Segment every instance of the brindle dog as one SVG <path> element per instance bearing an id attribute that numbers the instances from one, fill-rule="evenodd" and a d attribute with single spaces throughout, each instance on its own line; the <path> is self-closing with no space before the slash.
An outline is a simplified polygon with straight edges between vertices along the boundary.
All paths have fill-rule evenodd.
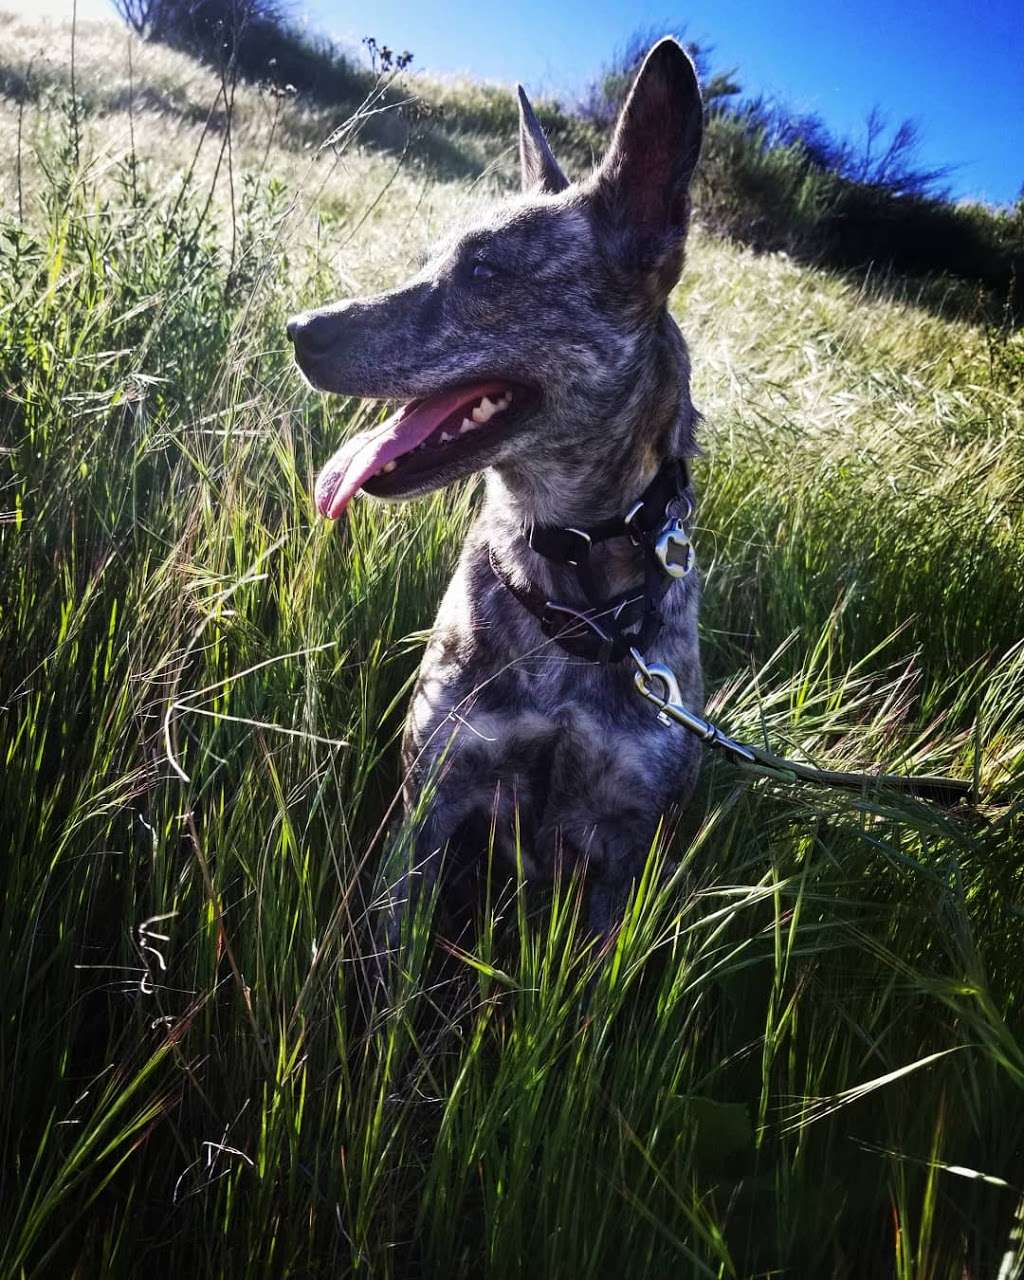
<path id="1" fill-rule="evenodd" d="M 695 451 L 688 352 L 666 302 L 682 268 L 690 206 L 689 187 L 701 144 L 704 111 L 692 62 L 677 42 L 665 38 L 650 51 L 629 94 L 604 161 L 588 179 L 571 185 L 562 173 L 524 93 L 519 89 L 522 194 L 452 240 L 408 284 L 379 296 L 343 302 L 297 316 L 287 325 L 299 366 L 314 388 L 399 403 L 384 423 L 345 442 L 317 480 L 318 508 L 335 519 L 359 488 L 378 498 L 408 499 L 484 469 L 486 494 L 444 599 L 419 674 L 405 733 L 406 810 L 412 809 L 428 777 L 432 788 L 413 863 L 395 898 L 435 881 L 448 852 L 475 831 L 479 858 L 493 824 L 496 847 L 511 851 L 517 825 L 526 875 L 549 878 L 557 864 L 585 860 L 591 925 L 602 933 L 614 928 L 651 845 L 661 814 L 690 796 L 698 773 L 701 747 L 695 737 L 663 726 L 634 689 L 631 665 L 584 661 L 550 639 L 508 583 L 587 608 L 575 570 L 534 553 L 522 534 L 533 525 L 585 526 L 624 515 L 666 461 Z M 664 624 L 647 655 L 677 672 L 685 702 L 697 711 L 703 702 L 697 631 L 699 587 L 695 573 L 673 583 L 660 604 Z M 596 545 L 590 559 L 595 583 L 609 598 L 643 580 L 640 552 L 627 536 Z"/>

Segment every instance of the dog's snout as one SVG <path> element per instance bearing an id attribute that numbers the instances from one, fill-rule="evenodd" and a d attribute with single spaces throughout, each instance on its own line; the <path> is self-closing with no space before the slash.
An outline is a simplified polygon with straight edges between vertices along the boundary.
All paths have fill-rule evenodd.
<path id="1" fill-rule="evenodd" d="M 286 333 L 300 355 L 322 356 L 336 345 L 339 339 L 339 316 L 333 312 L 305 312 L 290 318 L 286 325 Z"/>

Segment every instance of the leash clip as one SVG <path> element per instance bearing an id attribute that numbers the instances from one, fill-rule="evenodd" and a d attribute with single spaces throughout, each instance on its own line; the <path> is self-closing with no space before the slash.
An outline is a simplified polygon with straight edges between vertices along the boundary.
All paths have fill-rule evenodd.
<path id="1" fill-rule="evenodd" d="M 692 732 L 712 748 L 724 750 L 736 763 L 756 764 L 756 757 L 750 749 L 721 732 L 713 723 L 692 712 L 684 705 L 676 676 L 670 668 L 660 663 L 648 663 L 635 647 L 629 652 L 637 668 L 634 678 L 635 687 L 640 694 L 658 708 L 658 719 L 664 726 L 675 722 Z"/>

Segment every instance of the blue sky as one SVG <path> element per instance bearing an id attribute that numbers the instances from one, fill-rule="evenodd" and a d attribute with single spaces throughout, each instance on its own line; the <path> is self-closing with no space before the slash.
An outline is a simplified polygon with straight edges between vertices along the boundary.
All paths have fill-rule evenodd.
<path id="1" fill-rule="evenodd" d="M 818 111 L 837 133 L 857 134 L 870 107 L 878 103 L 893 121 L 913 116 L 922 127 L 921 159 L 927 166 L 958 165 L 948 181 L 955 194 L 1003 202 L 1014 200 L 1024 182 L 1024 4 L 1021 0 L 905 0 L 901 3 L 861 0 L 856 4 L 833 0 L 745 3 L 740 0 L 687 0 L 677 8 L 652 0 L 518 0 L 503 6 L 484 0 L 377 0 L 353 5 L 346 0 L 291 0 L 289 7 L 315 27 L 356 46 L 365 34 L 415 55 L 415 66 L 428 71 L 465 72 L 502 81 L 522 80 L 530 91 L 570 98 L 637 27 L 662 29 L 683 22 L 690 37 L 714 46 L 713 63 L 719 69 L 735 69 L 746 92 L 776 93 L 799 111 Z M 71 0 L 0 0 L 0 9 L 70 14 Z M 110 12 L 109 0 L 79 0 L 79 12 L 88 17 Z"/>
<path id="2" fill-rule="evenodd" d="M 465 71 L 505 81 L 521 79 L 529 90 L 567 95 L 578 89 L 636 28 L 664 28 L 682 20 L 690 37 L 714 45 L 713 65 L 736 70 L 746 91 L 777 93 L 797 109 L 818 111 L 838 133 L 856 133 L 876 102 L 895 120 L 910 116 L 920 121 L 923 136 L 920 156 L 927 165 L 959 164 L 949 183 L 957 194 L 1009 202 L 1024 184 L 1024 3 L 1020 0 L 905 0 L 901 3 L 861 0 L 856 4 L 833 0 L 745 3 L 740 0 L 688 0 L 673 7 L 653 0 L 522 0 L 500 5 L 484 0 L 377 0 L 355 9 L 343 0 L 304 0 L 313 23 L 353 43 L 369 33 L 394 47 L 412 49 L 416 66 L 426 70 Z"/>

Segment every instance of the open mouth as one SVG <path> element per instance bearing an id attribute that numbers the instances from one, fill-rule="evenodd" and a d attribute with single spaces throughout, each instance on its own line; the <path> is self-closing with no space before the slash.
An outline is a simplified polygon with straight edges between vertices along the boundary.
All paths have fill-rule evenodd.
<path id="1" fill-rule="evenodd" d="M 495 379 L 447 391 L 408 403 L 377 426 L 346 441 L 325 466 L 317 479 L 315 495 L 318 512 L 329 518 L 338 519 L 359 488 L 379 498 L 394 496 L 422 487 L 431 477 L 455 464 L 471 464 L 464 471 L 474 470 L 473 460 L 491 452 L 494 445 L 512 433 L 528 411 L 536 407 L 540 397 L 537 391 L 522 384 Z"/>

